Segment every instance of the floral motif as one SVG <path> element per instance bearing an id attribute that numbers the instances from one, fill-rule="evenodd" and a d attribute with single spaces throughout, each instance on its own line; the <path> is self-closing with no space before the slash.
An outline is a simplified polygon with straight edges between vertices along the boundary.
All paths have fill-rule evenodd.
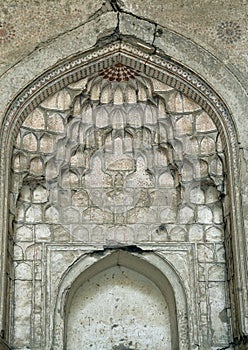
<path id="1" fill-rule="evenodd" d="M 139 75 L 135 71 L 130 68 L 127 67 L 120 63 L 117 63 L 115 66 L 108 68 L 100 72 L 99 75 L 102 75 L 104 79 L 107 79 L 111 81 L 115 81 L 114 80 L 119 82 L 123 81 L 127 81 L 131 79 L 135 79 L 135 76 Z"/>
<path id="2" fill-rule="evenodd" d="M 13 26 L 5 22 L 0 22 L 0 44 L 7 43 L 11 41 L 15 36 L 15 30 Z"/>
<path id="3" fill-rule="evenodd" d="M 240 26 L 236 22 L 230 21 L 225 21 L 227 22 L 223 22 L 218 26 L 217 31 L 217 37 L 227 44 L 232 44 L 237 41 L 241 38 L 241 30 Z"/>

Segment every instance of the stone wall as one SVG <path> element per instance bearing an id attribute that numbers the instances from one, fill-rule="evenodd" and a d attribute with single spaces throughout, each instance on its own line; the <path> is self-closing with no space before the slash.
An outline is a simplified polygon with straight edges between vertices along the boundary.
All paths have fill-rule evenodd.
<path id="1" fill-rule="evenodd" d="M 168 1 L 154 0 L 153 2 L 146 0 L 132 1 L 134 0 L 116 1 L 86 0 L 82 3 L 78 0 L 71 1 L 67 0 L 42 0 L 30 1 L 26 3 L 15 0 L 0 0 L 1 20 L 0 24 L 2 29 L 0 36 L 1 54 L 0 70 L 1 75 L 22 59 L 31 54 L 36 48 L 41 49 L 51 41 L 62 35 L 82 26 L 90 20 L 95 18 L 97 27 L 101 24 L 100 15 L 118 9 L 124 13 L 133 15 L 138 23 L 139 19 L 148 19 L 150 23 L 156 23 L 193 41 L 229 66 L 247 88 L 247 58 L 246 54 L 247 46 L 247 0 L 207 0 L 188 0 Z M 138 26 L 134 30 L 133 19 L 129 18 L 128 24 L 130 35 L 138 31 L 144 35 L 143 29 Z M 152 34 L 151 26 L 147 25 L 145 37 Z"/>
<path id="2" fill-rule="evenodd" d="M 161 349 L 165 348 L 166 343 L 166 349 L 171 349 L 170 317 L 166 303 L 160 290 L 148 279 L 126 268 L 116 266 L 109 270 L 97 275 L 79 288 L 70 306 L 70 312 L 68 318 L 68 327 L 67 349 L 79 349 L 82 343 L 86 349 L 101 347 L 107 349 L 107 348 L 120 349 L 124 347 L 148 349 L 150 348 Z"/>
<path id="3" fill-rule="evenodd" d="M 210 2 L 143 2 L 99 1 L 70 4 L 63 0 L 54 2 L 31 3 L 27 12 L 27 4 L 7 1 L 2 5 L 4 17 L 0 22 L 1 68 L 0 90 L 1 152 L 0 175 L 0 234 L 1 255 L 0 324 L 1 328 L 0 349 L 77 349 L 82 341 L 91 349 L 163 349 L 246 349 L 248 332 L 247 267 L 247 163 L 247 149 L 246 36 L 247 23 L 243 1 L 223 5 L 222 1 Z M 46 30 L 36 26 L 38 16 L 45 16 Z M 113 318 L 114 310 L 120 308 L 126 316 Z M 147 336 L 147 329 L 153 329 L 154 338 Z M 109 334 L 108 340 L 102 337 L 102 332 Z M 24 29 L 36 25 L 35 31 Z M 11 23 L 15 11 L 16 23 Z"/>
<path id="4" fill-rule="evenodd" d="M 224 217 L 222 199 L 226 192 L 224 174 L 225 158 L 219 133 L 213 121 L 200 106 L 173 88 L 154 79 L 149 78 L 119 63 L 91 77 L 69 85 L 40 104 L 26 119 L 22 125 L 16 140 L 13 152 L 11 203 L 11 215 L 14 225 L 14 277 L 15 281 L 14 296 L 12 343 L 15 349 L 28 346 L 33 349 L 50 348 L 53 317 L 48 323 L 49 314 L 52 315 L 61 278 L 72 263 L 82 255 L 83 251 L 135 245 L 141 248 L 158 250 L 162 256 L 172 264 L 183 282 L 193 316 L 188 315 L 190 332 L 189 339 L 190 345 L 196 342 L 214 349 L 226 346 L 231 341 L 229 296 L 227 290 L 225 257 L 223 244 L 224 236 Z M 78 327 L 78 316 L 69 313 L 70 327 Z M 95 342 L 101 342 L 101 335 L 94 330 Z M 99 326 L 99 316 L 92 320 L 95 328 Z M 144 338 L 143 348 L 151 346 Z M 118 292 L 112 291 L 114 297 L 118 299 Z M 73 331 L 68 328 L 69 340 Z M 70 339 L 68 348 L 73 349 Z M 125 297 L 133 293 L 130 289 Z M 165 350 L 169 346 L 164 342 Z M 138 316 L 134 310 L 134 318 Z"/>

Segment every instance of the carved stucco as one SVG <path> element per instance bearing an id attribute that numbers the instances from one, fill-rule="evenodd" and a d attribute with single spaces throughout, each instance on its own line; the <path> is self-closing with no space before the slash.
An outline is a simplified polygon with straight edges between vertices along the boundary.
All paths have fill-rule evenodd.
<path id="1" fill-rule="evenodd" d="M 27 276 L 35 274 L 28 261 L 33 259 L 38 266 L 44 263 L 43 259 L 36 257 L 36 251 L 42 249 L 41 242 L 49 247 L 49 242 L 59 242 L 64 245 L 64 253 L 55 250 L 52 259 L 65 258 L 75 244 L 93 245 L 98 247 L 132 244 L 150 246 L 165 242 L 178 242 L 171 263 L 182 274 L 182 267 L 177 266 L 179 257 L 185 259 L 180 251 L 184 242 L 198 242 L 195 254 L 199 254 L 199 268 L 210 272 L 216 269 L 218 277 L 209 277 L 208 281 L 219 279 L 218 293 L 222 293 L 225 282 L 223 261 L 211 256 L 211 251 L 217 242 L 219 250 L 223 240 L 223 212 L 218 197 L 226 192 L 223 175 L 224 157 L 222 143 L 214 123 L 206 112 L 196 103 L 170 86 L 155 79 L 151 79 L 139 70 L 123 66 L 119 54 L 113 65 L 102 69 L 90 77 L 71 84 L 46 99 L 26 118 L 19 131 L 13 152 L 14 185 L 11 195 L 11 212 L 16 230 L 14 258 L 16 262 L 15 277 L 18 281 L 16 292 L 23 283 L 32 295 Z M 17 317 L 23 309 L 37 308 L 36 304 L 25 305 L 17 292 L 15 301 L 16 307 L 13 311 L 14 322 L 13 327 L 13 345 L 25 344 L 29 330 L 29 321 Z M 44 322 L 55 299 L 59 275 L 52 260 L 48 264 L 50 272 L 48 285 L 52 285 L 53 292 L 49 296 L 53 301 L 48 304 L 40 323 L 35 321 L 33 329 L 45 329 L 49 336 L 40 343 L 47 347 L 53 338 L 52 333 L 53 316 L 50 323 Z M 187 337 L 189 343 L 211 343 L 205 332 L 198 334 L 204 323 L 199 323 L 193 315 L 189 326 L 192 330 Z M 216 345 L 224 345 L 228 340 L 228 321 L 220 332 L 222 340 L 216 335 L 213 341 Z M 196 308 L 197 298 L 190 290 L 194 289 L 192 280 L 187 283 L 188 301 L 192 309 Z M 169 247 L 164 245 L 161 249 L 169 259 Z M 189 345 L 181 340 L 179 345 L 185 350 Z M 63 346 L 60 340 L 52 346 L 59 348 Z M 208 262 L 207 268 L 201 265 L 206 258 Z M 23 253 L 27 260 L 25 266 L 21 257 Z M 185 310 L 178 312 L 191 318 Z M 38 333 L 34 338 L 37 345 L 39 340 Z M 190 269 L 189 261 L 183 263 Z M 21 337 L 18 330 L 22 323 Z M 59 339 L 64 336 L 61 329 Z M 178 330 L 184 333 L 183 327 Z M 178 313 L 178 321 L 182 320 Z"/>
<path id="2" fill-rule="evenodd" d="M 17 117 L 24 108 L 23 114 L 18 117 L 19 122 L 15 125 L 12 124 L 17 132 L 21 123 L 30 112 L 35 107 L 50 94 L 53 93 L 69 83 L 74 82 L 106 67 L 112 65 L 116 62 L 120 62 L 146 74 L 152 76 L 181 91 L 192 98 L 203 107 L 214 120 L 221 133 L 227 162 L 227 168 L 232 167 L 233 172 L 229 178 L 228 186 L 231 191 L 230 196 L 234 199 L 234 191 L 237 197 L 236 202 L 233 204 L 238 212 L 239 193 L 236 192 L 237 186 L 239 182 L 238 175 L 239 177 L 237 162 L 238 161 L 237 150 L 236 132 L 227 108 L 215 93 L 202 81 L 189 71 L 174 62 L 167 62 L 162 55 L 157 57 L 129 44 L 121 43 L 110 44 L 109 51 L 106 47 L 97 51 L 97 50 L 62 66 L 56 69 L 43 77 L 26 91 L 23 94 L 12 106 L 6 118 L 7 123 L 5 125 L 7 131 L 9 120 L 17 121 Z M 87 68 L 88 63 L 95 61 L 94 68 Z M 34 98 L 37 90 L 41 93 L 35 102 Z M 241 223 L 240 219 L 236 216 L 237 223 Z M 29 100 L 33 100 L 28 108 Z M 53 88 L 50 81 L 54 81 Z M 75 67 L 79 68 L 77 73 L 75 68 Z M 235 225 L 232 219 L 231 225 Z M 6 131 L 4 135 L 9 136 Z M 61 75 L 61 82 L 59 83 L 60 77 Z M 85 65 L 86 69 L 82 69 Z M 44 87 L 48 86 L 48 90 Z"/>

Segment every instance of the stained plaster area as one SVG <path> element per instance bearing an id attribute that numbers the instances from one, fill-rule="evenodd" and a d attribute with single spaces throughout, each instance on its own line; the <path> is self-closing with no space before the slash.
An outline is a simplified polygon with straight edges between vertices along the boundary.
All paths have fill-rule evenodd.
<path id="1" fill-rule="evenodd" d="M 77 27 L 88 21 L 90 16 L 101 8 L 102 1 L 95 1 L 87 0 L 83 2 L 79 0 L 72 1 L 35 1 L 31 0 L 9 1 L 1 0 L 0 4 L 1 38 L 1 61 L 0 65 L 2 73 L 26 56 L 30 54 L 33 50 L 38 49 L 40 45 L 44 45 L 48 42 L 56 37 Z"/>
<path id="2" fill-rule="evenodd" d="M 1 93 L 0 102 L 0 118 L 1 120 L 8 106 L 17 94 L 35 78 L 54 65 L 71 56 L 89 49 L 96 45 L 104 38 L 108 41 L 125 36 L 140 40 L 162 54 L 168 56 L 194 71 L 212 86 L 229 105 L 238 129 L 238 139 L 243 148 L 247 146 L 247 133 L 245 120 L 246 116 L 247 94 L 245 88 L 247 84 L 246 74 L 247 68 L 247 53 L 245 49 L 247 37 L 247 2 L 241 0 L 232 4 L 231 0 L 224 4 L 220 1 L 206 1 L 189 3 L 188 1 L 150 2 L 138 2 L 109 0 L 105 1 L 49 1 L 6 1 L 0 0 L 0 89 Z"/>
<path id="3" fill-rule="evenodd" d="M 68 328 L 67 349 L 79 349 L 83 342 L 85 348 L 92 348 L 97 349 L 100 341 L 102 348 L 115 350 L 136 348 L 147 349 L 151 348 L 158 349 L 164 349 L 166 343 L 166 350 L 171 349 L 170 318 L 167 305 L 161 292 L 156 285 L 146 278 L 124 267 L 115 266 L 91 279 L 78 289 L 73 299 L 68 318 Z M 127 305 L 126 301 L 126 295 L 133 295 Z M 83 322 L 81 332 L 76 331 Z M 121 332 L 122 338 L 121 343 L 118 339 Z M 147 333 L 151 335 L 147 341 Z M 147 304 L 147 295 L 149 295 L 149 301 Z M 87 302 L 82 306 L 82 300 Z M 94 327 L 96 321 L 99 327 Z M 101 303 L 104 298 L 105 303 Z M 96 309 L 95 305 L 100 305 Z M 128 342 L 128 346 L 124 345 Z"/>
<path id="4" fill-rule="evenodd" d="M 122 2 L 121 9 L 142 17 L 151 19 L 160 25 L 172 30 L 190 39 L 210 52 L 217 57 L 234 71 L 241 78 L 248 74 L 247 63 L 247 36 L 248 22 L 247 20 L 248 4 L 247 0 L 228 1 L 220 0 L 207 0 L 199 1 L 195 0 L 165 1 L 156 0 L 151 2 L 147 1 L 144 7 L 144 1 L 139 0 L 137 1 L 128 0 Z"/>
<path id="5" fill-rule="evenodd" d="M 36 77 L 49 68 L 68 57 L 91 48 L 104 38 L 110 40 L 123 34 L 130 38 L 135 36 L 154 49 L 160 48 L 161 53 L 165 53 L 195 71 L 212 85 L 231 108 L 231 112 L 236 123 L 241 150 L 240 154 L 242 162 L 241 172 L 244 191 L 244 210 L 248 210 L 246 185 L 247 181 L 246 151 L 247 139 L 246 113 L 247 99 L 244 88 L 247 71 L 246 35 L 247 29 L 247 3 L 243 1 L 237 1 L 233 4 L 229 1 L 185 1 L 181 2 L 167 1 L 135 1 L 112 2 L 102 1 L 49 1 L 0 1 L 1 8 L 0 49 L 2 80 L 0 102 L 0 107 L 3 117 L 7 105 L 18 93 Z M 225 339 L 227 345 L 231 339 Z"/>
<path id="6" fill-rule="evenodd" d="M 201 349 L 227 347 L 232 341 L 228 311 L 228 301 L 225 297 L 225 263 L 223 245 L 223 215 L 221 205 L 218 198 L 224 181 L 221 159 L 223 152 L 216 128 L 211 119 L 197 104 L 176 92 L 170 87 L 153 80 L 154 90 L 161 93 L 158 110 L 148 106 L 153 94 L 148 85 L 141 91 L 143 78 L 136 76 L 136 82 L 139 93 L 138 98 L 133 93 L 133 82 L 110 82 L 119 66 L 103 72 L 102 78 L 93 78 L 85 95 L 81 93 L 86 80 L 69 85 L 44 101 L 28 116 L 20 130 L 14 149 L 13 167 L 14 185 L 11 191 L 11 213 L 15 216 L 16 242 L 14 249 L 15 289 L 13 316 L 14 320 L 11 343 L 14 349 L 22 349 L 27 346 L 37 350 L 50 348 L 49 330 L 53 324 L 53 315 L 50 311 L 56 303 L 67 288 L 59 288 L 60 282 L 72 275 L 72 289 L 76 293 L 68 312 L 68 349 L 78 348 L 78 344 L 84 342 L 86 349 L 90 349 L 92 343 L 79 328 L 82 323 L 88 327 L 81 315 L 81 311 L 88 317 L 87 310 L 97 303 L 100 319 L 94 315 L 90 321 L 97 325 L 90 334 L 91 338 L 102 342 L 102 332 L 110 331 L 112 345 L 105 342 L 103 348 L 117 349 L 119 343 L 127 347 L 130 341 L 136 344 L 129 349 L 164 349 L 157 341 L 163 337 L 165 349 L 181 350 L 192 349 L 199 343 Z M 138 269 L 138 263 L 151 250 L 160 255 L 159 269 L 164 258 L 178 273 L 170 278 L 167 266 L 165 275 L 172 285 L 176 300 L 180 348 L 167 345 L 174 342 L 169 331 L 174 310 L 169 317 L 165 309 L 162 318 L 150 323 L 155 336 L 149 344 L 146 337 L 141 336 L 143 343 L 139 344 L 132 323 L 139 324 L 142 332 L 146 325 L 140 322 L 140 309 L 136 309 L 143 294 L 150 295 L 150 283 L 144 288 L 136 288 L 132 281 L 141 279 L 136 274 L 125 284 L 114 283 L 119 280 L 118 266 L 128 262 L 132 268 Z M 137 248 L 138 258 L 132 262 L 131 254 L 124 261 L 120 259 L 100 269 L 116 266 L 114 271 L 110 269 L 101 282 L 93 280 L 85 289 L 98 292 L 89 304 L 83 289 L 77 290 L 78 285 L 74 286 L 75 274 L 70 269 L 74 264 L 77 275 L 85 270 L 78 267 L 84 254 L 92 249 L 134 247 L 135 242 L 145 249 Z M 170 166 L 176 162 L 181 153 L 188 154 L 194 165 L 195 173 L 190 162 L 183 162 L 182 181 L 183 191 L 171 174 Z M 167 155 L 159 148 L 156 140 L 163 141 L 167 137 L 160 120 L 166 123 L 166 129 L 179 155 Z M 118 309 L 114 322 L 112 312 L 106 313 L 110 305 L 131 310 L 127 319 L 118 318 Z M 157 312 L 149 307 L 156 304 L 162 310 L 161 298 L 156 294 L 142 310 L 145 321 L 147 313 Z M 63 345 L 57 338 L 63 334 L 63 322 L 56 322 L 56 340 L 51 347 L 55 350 L 61 349 Z M 185 320 L 184 294 L 178 295 L 181 280 L 189 301 L 187 317 L 190 321 Z M 130 295 L 130 302 L 123 304 L 119 289 Z M 141 264 L 144 268 L 140 272 L 150 278 L 155 277 L 154 273 Z M 164 294 L 170 308 L 173 301 L 166 286 Z M 208 169 L 217 185 L 208 185 Z M 170 123 L 165 117 L 165 105 L 172 118 Z M 81 177 L 82 163 L 89 169 Z M 207 319 L 211 322 L 212 339 L 208 334 L 209 327 Z M 120 332 L 115 332 L 122 327 L 125 331 L 119 340 Z M 122 68 L 124 77 L 132 71 Z M 119 84 L 126 84 L 123 96 Z M 49 288 L 44 288 L 44 272 L 47 276 L 46 282 Z M 83 298 L 87 302 L 80 308 L 78 304 Z M 196 284 L 200 294 L 192 293 Z M 88 103 L 88 98 L 92 98 L 93 110 Z M 121 131 L 128 127 L 129 133 L 124 135 Z M 141 158 L 139 152 L 142 148 L 146 150 Z M 194 134 L 198 142 L 190 142 Z M 155 282 L 160 286 L 161 278 L 156 278 Z M 166 332 L 159 326 L 166 323 Z M 127 337 L 126 329 L 132 335 L 131 339 Z M 180 144 L 184 145 L 184 150 L 180 153 Z M 106 301 L 99 306 L 99 298 Z M 99 95 L 99 84 L 104 86 Z M 160 136 L 156 136 L 156 130 L 160 130 Z M 100 139 L 104 140 L 103 144 L 98 144 Z M 90 257 L 96 259 L 96 252 Z M 29 317 L 35 313 L 34 320 Z M 47 334 L 46 340 L 41 334 Z M 118 325 L 111 330 L 111 325 Z M 106 282 L 112 281 L 110 287 Z M 103 323 L 101 314 L 105 315 Z M 198 155 L 195 160 L 192 154 Z"/>
<path id="7" fill-rule="evenodd" d="M 92 18 L 109 11 L 118 11 L 131 14 L 139 18 L 146 19 L 181 34 L 197 43 L 220 59 L 245 83 L 248 75 L 247 64 L 247 53 L 248 5 L 247 0 L 230 1 L 214 0 L 191 1 L 187 0 L 173 1 L 162 1 L 158 0 L 152 1 L 131 0 L 119 1 L 88 0 L 84 1 L 76 0 L 72 1 L 66 0 L 45 1 L 37 0 L 26 1 L 22 0 L 0 0 L 0 44 L 1 48 L 0 59 L 0 72 L 3 73 L 33 51 L 57 37 L 84 24 Z"/>
<path id="8" fill-rule="evenodd" d="M 87 0 L 82 2 L 78 0 L 72 2 L 67 0 L 45 1 L 26 1 L 0 0 L 0 105 L 0 120 L 3 120 L 7 109 L 19 92 L 35 78 L 51 67 L 73 55 L 92 48 L 104 38 L 111 40 L 119 36 L 135 37 L 149 45 L 162 54 L 170 57 L 191 69 L 211 85 L 227 104 L 236 125 L 238 142 L 240 149 L 242 183 L 246 182 L 248 139 L 248 126 L 246 122 L 248 101 L 247 92 L 247 18 L 248 4 L 246 0 L 232 1 L 212 1 L 208 0 L 200 1 L 135 1 Z M 247 197 L 244 186 L 244 206 Z"/>

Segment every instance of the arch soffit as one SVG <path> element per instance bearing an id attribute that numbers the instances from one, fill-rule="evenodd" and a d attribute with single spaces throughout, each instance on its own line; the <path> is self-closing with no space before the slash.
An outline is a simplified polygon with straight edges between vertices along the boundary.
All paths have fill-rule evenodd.
<path id="1" fill-rule="evenodd" d="M 94 276 L 114 266 L 122 266 L 142 274 L 155 283 L 164 294 L 169 291 L 169 298 L 171 298 L 171 302 L 175 302 L 174 298 L 178 301 L 177 306 L 187 310 L 185 289 L 183 280 L 173 266 L 163 257 L 156 253 L 144 252 L 143 254 L 133 253 L 120 249 L 114 250 L 107 250 L 103 255 L 101 251 L 88 255 L 84 255 L 65 271 L 61 280 L 57 296 L 56 310 L 62 315 L 64 314 L 64 307 L 66 303 L 67 293 L 70 289 L 70 296 L 72 296 L 76 289 L 83 283 Z"/>

